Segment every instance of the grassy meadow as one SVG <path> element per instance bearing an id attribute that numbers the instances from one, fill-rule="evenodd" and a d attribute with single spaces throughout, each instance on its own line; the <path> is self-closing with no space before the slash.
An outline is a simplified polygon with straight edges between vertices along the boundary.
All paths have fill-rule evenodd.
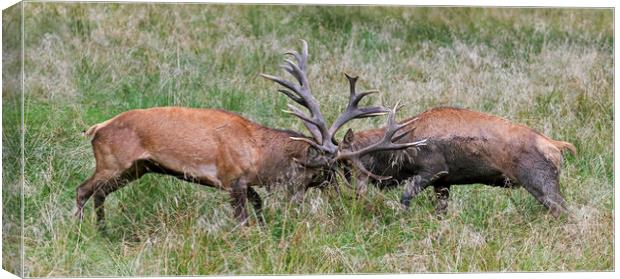
<path id="1" fill-rule="evenodd" d="M 24 188 L 24 276 L 64 276 L 382 273 L 421 272 L 614 270 L 613 129 L 613 9 L 508 9 L 389 7 L 208 5 L 189 4 L 25 3 Z M 97 232 L 92 200 L 87 203 L 82 224 L 75 219 L 75 188 L 93 173 L 95 163 L 89 141 L 80 135 L 83 129 L 130 109 L 163 106 L 218 108 L 236 112 L 267 126 L 305 131 L 300 121 L 282 112 L 288 100 L 276 92 L 277 86 L 259 76 L 262 72 L 284 76 L 279 66 L 286 50 L 300 47 L 299 38 L 309 41 L 309 76 L 313 92 L 329 122 L 345 107 L 349 90 L 343 71 L 361 76 L 358 88 L 381 90 L 370 102 L 392 106 L 399 100 L 407 106 L 398 114 L 401 119 L 436 106 L 457 106 L 494 114 L 529 126 L 553 138 L 574 143 L 579 156 L 565 155 L 560 186 L 574 217 L 554 219 L 522 188 L 508 190 L 479 185 L 453 186 L 447 215 L 434 215 L 434 198 L 430 189 L 413 200 L 410 211 L 401 211 L 398 202 L 403 188 L 383 191 L 370 187 L 366 199 L 355 200 L 353 191 L 344 186 L 342 192 L 310 190 L 302 204 L 289 202 L 282 191 L 257 190 L 265 202 L 266 226 L 237 227 L 227 193 L 163 176 L 149 175 L 110 195 L 106 201 L 108 234 Z M 20 178 L 19 103 L 18 79 L 6 75 L 3 90 L 3 130 L 4 268 L 18 272 Z M 5 35 L 3 63 L 7 72 L 19 68 L 19 37 Z M 384 118 L 353 121 L 349 126 L 356 130 L 381 126 Z M 4 13 L 3 18 L 4 33 L 16 30 L 17 14 Z"/>

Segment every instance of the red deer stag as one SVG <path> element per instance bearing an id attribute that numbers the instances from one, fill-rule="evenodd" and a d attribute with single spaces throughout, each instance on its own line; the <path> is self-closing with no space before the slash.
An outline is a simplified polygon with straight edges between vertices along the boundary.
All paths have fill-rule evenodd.
<path id="1" fill-rule="evenodd" d="M 362 158 L 361 162 L 370 172 L 392 177 L 389 180 L 362 174 L 357 176 L 358 182 L 357 190 L 358 196 L 362 195 L 369 179 L 380 187 L 393 186 L 406 180 L 406 188 L 401 200 L 403 207 L 408 208 L 411 199 L 431 184 L 434 188 L 437 198 L 436 212 L 446 212 L 450 185 L 479 183 L 493 186 L 508 187 L 521 185 L 530 193 L 556 217 L 567 211 L 566 204 L 559 191 L 559 176 L 562 158 L 562 150 L 567 149 L 576 154 L 575 146 L 567 142 L 553 140 L 526 126 L 515 124 L 496 116 L 459 108 L 442 107 L 429 110 L 407 120 L 407 133 L 401 137 L 405 141 L 414 141 L 418 139 L 427 139 L 426 145 L 417 149 L 397 151 L 374 152 Z M 344 150 L 354 150 L 368 146 L 385 133 L 385 128 L 378 128 L 354 133 L 349 129 L 339 147 Z"/>
<path id="2" fill-rule="evenodd" d="M 297 79 L 298 84 L 272 76 L 262 75 L 288 88 L 278 90 L 309 110 L 309 116 L 292 105 L 290 113 L 302 119 L 313 137 L 307 137 L 297 132 L 264 127 L 237 114 L 221 110 L 169 107 L 130 110 L 89 128 L 84 134 L 92 138 L 92 145 L 97 166 L 93 175 L 77 187 L 77 215 L 81 220 L 84 204 L 93 195 L 98 225 L 104 226 L 104 202 L 107 195 L 147 173 L 156 173 L 170 175 L 183 180 L 229 191 L 235 217 L 242 223 L 247 223 L 246 200 L 251 202 L 258 216 L 261 216 L 262 200 L 252 187 L 282 183 L 289 185 L 297 185 L 302 194 L 306 188 L 328 183 L 335 167 L 334 158 L 338 147 L 331 139 L 338 128 L 352 119 L 386 114 L 386 110 L 381 107 L 357 107 L 358 102 L 369 93 L 356 94 L 353 81 L 351 98 L 347 109 L 328 130 L 317 101 L 311 94 L 306 74 L 307 46 L 304 40 L 302 53 L 291 52 L 297 63 L 287 59 L 283 68 Z M 387 149 L 407 148 L 418 143 L 393 144 L 389 138 L 371 146 Z"/>

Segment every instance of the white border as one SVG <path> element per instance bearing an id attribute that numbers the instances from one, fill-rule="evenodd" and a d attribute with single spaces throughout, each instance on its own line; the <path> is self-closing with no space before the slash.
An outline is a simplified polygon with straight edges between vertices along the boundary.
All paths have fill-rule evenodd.
<path id="1" fill-rule="evenodd" d="M 434 6 L 467 6 L 490 7 L 494 6 L 501 7 L 512 7 L 516 6 L 525 7 L 616 7 L 616 1 L 610 0 L 593 0 L 589 1 L 577 0 L 538 0 L 506 0 L 502 1 L 492 0 L 479 0 L 475 1 L 469 0 L 414 0 L 410 1 L 402 0 L 314 0 L 206 0 L 208 1 L 194 0 L 173 1 L 169 0 L 152 0 L 148 1 L 142 0 L 120 0 L 116 1 L 94 0 L 84 1 L 67 0 L 63 1 L 49 1 L 53 2 L 150 2 L 175 3 L 230 3 L 253 4 L 298 4 L 333 5 L 381 5 Z M 2 1 L 2 10 L 18 2 L 13 0 Z M 46 2 L 37 0 L 25 0 L 25 2 Z"/>
<path id="2" fill-rule="evenodd" d="M 563 1 L 557 0 L 545 0 L 541 1 L 525 0 L 505 0 L 498 4 L 498 1 L 484 0 L 473 1 L 469 0 L 417 0 L 413 1 L 393 0 L 340 0 L 336 1 L 330 0 L 250 0 L 213 0 L 207 1 L 186 0 L 177 2 L 192 3 L 239 3 L 250 4 L 254 3 L 273 4 L 308 4 L 331 5 L 409 5 L 432 6 L 466 6 L 489 7 L 493 6 L 500 7 L 595 7 L 614 7 L 614 142 L 614 207 L 617 208 L 615 196 L 618 194 L 615 176 L 619 172 L 620 168 L 616 162 L 616 155 L 620 149 L 616 142 L 618 132 L 616 120 L 619 119 L 620 114 L 616 109 L 616 94 L 618 70 L 618 59 L 615 55 L 616 43 L 619 33 L 615 19 L 615 13 L 616 1 L 608 0 L 597 0 L 585 1 L 567 0 Z M 318 277 L 336 277 L 345 279 L 362 277 L 371 278 L 376 278 L 380 276 L 389 276 L 393 278 L 409 278 L 413 275 L 417 278 L 443 278 L 447 277 L 458 278 L 512 278 L 542 279 L 595 277 L 600 278 L 615 278 L 615 272 L 557 272 L 547 273 L 543 272 L 529 273 L 469 273 L 447 274 L 395 274 L 389 275 L 385 274 L 377 275 L 326 275 Z M 619 261 L 617 255 L 615 254 L 618 240 L 618 230 L 615 224 L 615 209 L 614 211 L 614 268 L 618 266 Z M 66 2 L 162 2 L 172 3 L 176 1 L 152 0 L 148 1 L 140 0 L 129 1 L 125 0 L 117 1 L 62 1 Z M 0 6 L 2 10 L 19 2 L 11 0 L 1 2 Z M 4 270 L 0 270 L 0 277 L 5 278 L 19 278 Z M 278 278 L 282 276 L 242 276 L 246 278 Z M 288 278 L 315 277 L 319 275 L 298 275 L 287 277 Z M 184 277 L 131 277 L 134 278 L 188 278 Z M 231 276 L 206 276 L 210 278 L 227 278 Z M 0 160 L 0 176 L 2 173 L 2 164 Z M 40 1 L 25 1 L 29 2 L 42 2 Z M 2 110 L 0 105 L 0 119 Z M 0 210 L 0 219 L 3 214 Z M 2 24 L 0 20 L 0 31 Z M 3 153 L 0 148 L 0 155 Z M 0 194 L 0 203 L 2 198 Z M 0 129 L 2 125 L 0 121 Z"/>

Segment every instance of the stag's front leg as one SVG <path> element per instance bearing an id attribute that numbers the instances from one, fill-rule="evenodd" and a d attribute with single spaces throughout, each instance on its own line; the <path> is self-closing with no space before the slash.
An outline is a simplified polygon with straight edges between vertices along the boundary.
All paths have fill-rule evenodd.
<path id="1" fill-rule="evenodd" d="M 230 188 L 229 192 L 231 196 L 231 204 L 233 208 L 235 217 L 242 225 L 248 225 L 248 217 L 246 207 L 248 188 L 247 183 L 242 179 L 238 179 L 233 182 Z"/>
<path id="2" fill-rule="evenodd" d="M 449 197 L 450 185 L 437 185 L 433 187 L 436 195 L 436 203 L 435 212 L 438 214 L 443 214 L 447 213 L 448 201 Z"/>
<path id="3" fill-rule="evenodd" d="M 292 202 L 297 203 L 301 203 L 304 198 L 306 190 L 306 185 L 310 185 L 311 177 L 309 176 L 302 176 L 289 180 L 288 183 L 284 180 L 283 184 L 286 190 L 287 196 Z"/>
<path id="4" fill-rule="evenodd" d="M 262 213 L 262 200 L 260 196 L 252 187 L 248 187 L 247 189 L 248 197 L 253 206 L 259 222 L 263 225 L 264 225 L 265 221 L 264 216 Z"/>
<path id="5" fill-rule="evenodd" d="M 401 205 L 406 209 L 408 209 L 410 204 L 410 200 L 416 196 L 426 188 L 430 183 L 430 179 L 425 178 L 419 175 L 417 175 L 410 179 L 406 182 L 405 191 L 401 199 Z"/>
<path id="6" fill-rule="evenodd" d="M 291 201 L 295 202 L 296 203 L 300 203 L 303 201 L 305 194 L 306 189 L 302 186 L 304 185 L 298 185 L 293 187 L 292 186 L 293 190 L 288 194 L 293 197 L 291 197 Z"/>
<path id="7" fill-rule="evenodd" d="M 416 196 L 425 189 L 431 184 L 448 173 L 447 171 L 433 171 L 431 172 L 422 172 L 411 179 L 407 181 L 405 192 L 401 199 L 401 204 L 407 209 L 409 206 L 411 199 Z"/>
<path id="8" fill-rule="evenodd" d="M 358 175 L 357 177 L 356 184 L 357 182 L 356 189 L 356 198 L 359 199 L 363 197 L 367 189 L 368 182 L 369 178 L 367 175 Z"/>

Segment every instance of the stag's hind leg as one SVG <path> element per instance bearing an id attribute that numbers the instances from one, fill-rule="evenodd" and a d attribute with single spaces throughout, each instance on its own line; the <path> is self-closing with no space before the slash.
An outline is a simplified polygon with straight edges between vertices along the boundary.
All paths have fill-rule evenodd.
<path id="1" fill-rule="evenodd" d="M 104 203 L 107 196 L 111 193 L 121 188 L 132 181 L 137 179 L 146 173 L 146 169 L 141 163 L 137 162 L 129 169 L 123 172 L 120 176 L 110 179 L 104 184 L 100 187 L 94 192 L 94 207 L 96 212 L 98 225 L 102 230 L 105 226 L 105 222 Z"/>
<path id="2" fill-rule="evenodd" d="M 76 189 L 76 209 L 75 216 L 81 221 L 83 217 L 83 207 L 85 203 L 92 195 L 94 191 L 93 190 L 95 182 L 94 183 L 95 174 L 79 185 Z"/>
<path id="3" fill-rule="evenodd" d="M 81 184 L 76 188 L 76 211 L 75 215 L 81 220 L 83 216 L 83 206 L 93 194 L 117 176 L 115 173 L 107 171 L 101 171 L 97 170 L 93 175 Z"/>
<path id="4" fill-rule="evenodd" d="M 96 163 L 95 173 L 75 190 L 77 191 L 76 199 L 77 209 L 76 214 L 81 220 L 83 215 L 83 207 L 89 198 L 94 195 L 94 203 L 99 223 L 103 222 L 103 204 L 107 195 L 131 181 L 138 178 L 146 172 L 144 164 L 145 161 L 140 159 L 138 155 L 133 153 L 141 152 L 135 148 L 129 150 L 113 150 L 108 142 L 96 136 L 93 140 L 93 147 Z"/>
<path id="5" fill-rule="evenodd" d="M 101 227 L 104 223 L 104 204 L 106 196 L 110 193 L 115 191 L 130 182 L 140 177 L 145 173 L 145 169 L 135 166 L 130 169 L 123 171 L 97 171 L 87 180 L 76 188 L 77 196 L 76 200 L 77 206 L 76 216 L 80 219 L 82 219 L 83 213 L 83 207 L 90 197 L 94 196 L 94 206 L 97 217 L 97 222 Z"/>
<path id="6" fill-rule="evenodd" d="M 523 185 L 525 189 L 535 197 L 541 204 L 545 206 L 554 217 L 558 217 L 562 214 L 568 212 L 565 200 L 560 194 L 559 187 L 559 172 L 556 167 L 546 160 L 540 160 L 535 162 L 527 168 L 523 168 L 518 178 L 519 182 Z"/>
<path id="7" fill-rule="evenodd" d="M 564 198 L 560 195 L 557 181 L 550 180 L 542 178 L 538 178 L 534 177 L 531 181 L 523 182 L 523 184 L 527 191 L 531 193 L 541 204 L 545 206 L 554 217 L 558 217 L 562 214 L 567 212 L 567 207 Z"/>

